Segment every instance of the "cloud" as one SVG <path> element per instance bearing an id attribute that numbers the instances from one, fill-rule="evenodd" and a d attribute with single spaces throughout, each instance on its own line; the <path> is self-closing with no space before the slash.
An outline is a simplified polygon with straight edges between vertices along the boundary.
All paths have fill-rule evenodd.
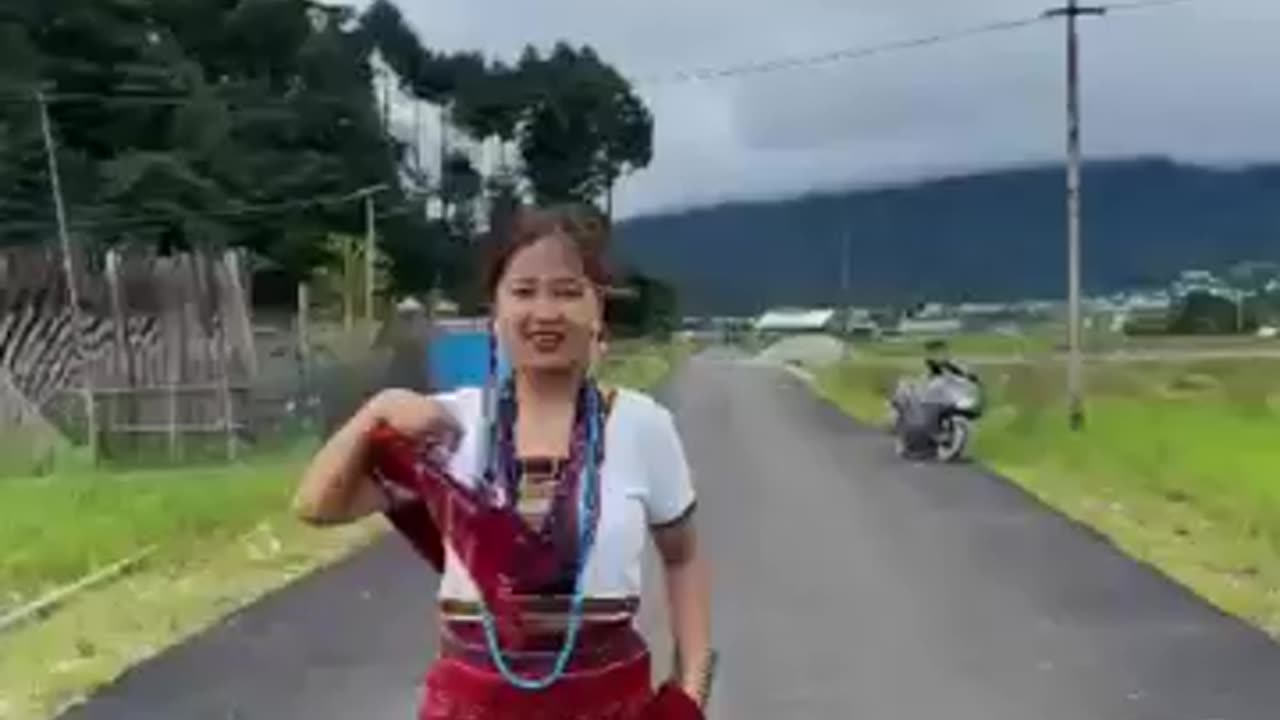
<path id="1" fill-rule="evenodd" d="M 863 0 L 855 4 L 840 0 L 652 0 L 626 3 L 615 0 L 430 0 L 400 0 L 402 8 L 429 45 L 451 49 L 474 49 L 513 58 L 525 44 L 546 46 L 560 39 L 592 45 L 637 83 L 657 120 L 654 164 L 621 185 L 616 202 L 624 215 L 737 198 L 782 196 L 817 189 L 899 181 L 933 174 L 1058 159 L 1063 147 L 1063 27 L 1057 22 L 819 67 L 706 82 L 642 82 L 684 70 L 723 66 L 865 46 L 962 29 L 990 21 L 1034 16 L 1044 8 L 1038 0 Z M 1280 19 L 1280 4 L 1274 0 L 1202 0 L 1083 21 L 1086 152 L 1094 156 L 1161 154 L 1198 162 L 1231 163 L 1280 159 L 1280 100 L 1270 68 L 1280 66 L 1280 44 L 1272 40 Z"/>

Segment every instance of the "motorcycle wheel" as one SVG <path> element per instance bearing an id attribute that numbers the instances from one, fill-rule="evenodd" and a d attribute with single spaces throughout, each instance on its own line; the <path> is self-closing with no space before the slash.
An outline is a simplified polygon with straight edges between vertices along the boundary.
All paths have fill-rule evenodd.
<path id="1" fill-rule="evenodd" d="M 938 460 L 942 462 L 954 462 L 963 458 L 972 429 L 969 419 L 958 416 L 953 416 L 944 420 L 944 427 L 937 444 L 937 452 Z"/>
<path id="2" fill-rule="evenodd" d="M 905 441 L 900 433 L 895 431 L 894 434 L 894 450 L 897 457 L 905 459 L 907 456 L 907 447 Z"/>
<path id="3" fill-rule="evenodd" d="M 897 406 L 891 401 L 886 403 L 885 414 L 885 428 L 896 435 L 898 431 L 900 420 Z"/>

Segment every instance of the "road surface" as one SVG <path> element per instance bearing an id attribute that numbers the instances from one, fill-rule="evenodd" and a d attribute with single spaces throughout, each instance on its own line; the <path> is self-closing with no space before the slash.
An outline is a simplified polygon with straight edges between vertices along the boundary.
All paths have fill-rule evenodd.
<path id="1" fill-rule="evenodd" d="M 715 629 L 724 659 L 712 717 L 720 719 L 999 720 L 1273 720 L 1280 715 L 1280 647 L 1245 625 L 1221 615 L 1153 572 L 1120 556 L 1099 537 L 1064 520 L 979 468 L 918 466 L 897 462 L 885 437 L 858 427 L 807 392 L 800 381 L 786 372 L 703 355 L 677 378 L 668 397 L 683 430 L 702 496 L 701 524 L 715 572 Z M 194 641 L 142 666 L 66 717 L 73 720 L 318 720 L 411 718 L 417 680 L 435 640 L 428 621 L 432 582 L 399 541 L 393 539 L 242 612 Z M 649 602 L 645 626 L 660 626 L 660 602 Z"/>

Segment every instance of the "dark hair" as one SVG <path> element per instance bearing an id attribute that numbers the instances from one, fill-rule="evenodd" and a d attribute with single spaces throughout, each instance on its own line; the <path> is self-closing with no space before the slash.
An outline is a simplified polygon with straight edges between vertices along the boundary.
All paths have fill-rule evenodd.
<path id="1" fill-rule="evenodd" d="M 522 206 L 514 209 L 504 220 L 496 222 L 490 237 L 490 247 L 484 266 L 482 282 L 488 298 L 492 298 L 514 255 L 521 250 L 549 236 L 560 236 L 572 242 L 580 255 L 586 276 L 599 287 L 606 287 L 610 280 L 606 254 L 610 233 L 608 220 L 599 212 L 590 206 L 579 204 L 567 204 L 543 208 L 531 206 Z"/>

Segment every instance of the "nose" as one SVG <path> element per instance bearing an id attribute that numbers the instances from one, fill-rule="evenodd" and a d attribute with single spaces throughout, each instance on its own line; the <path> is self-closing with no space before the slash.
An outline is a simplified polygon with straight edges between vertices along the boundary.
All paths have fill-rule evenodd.
<path id="1" fill-rule="evenodd" d="M 552 322 L 557 321 L 563 318 L 563 307 L 548 293 L 539 293 L 535 298 L 530 309 L 530 313 L 533 320 L 545 322 Z"/>

